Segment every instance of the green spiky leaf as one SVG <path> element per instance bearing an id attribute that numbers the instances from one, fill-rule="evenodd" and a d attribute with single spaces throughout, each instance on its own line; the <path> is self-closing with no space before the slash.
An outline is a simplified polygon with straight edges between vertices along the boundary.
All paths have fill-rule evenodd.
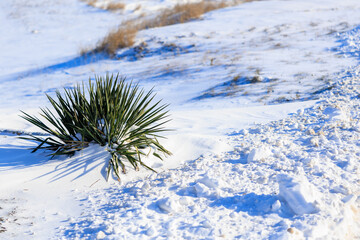
<path id="1" fill-rule="evenodd" d="M 61 155 L 71 155 L 89 145 L 91 141 L 103 146 L 107 145 L 111 156 L 108 167 L 107 178 L 109 178 L 111 169 L 120 180 L 120 172 L 126 173 L 124 161 L 128 161 L 137 171 L 140 165 L 150 170 L 155 171 L 141 161 L 141 156 L 146 155 L 141 149 L 147 148 L 157 150 L 152 154 L 162 160 L 161 154 L 165 156 L 172 154 L 159 143 L 158 139 L 160 132 L 170 131 L 162 126 L 169 121 L 167 109 L 168 105 L 161 104 L 161 101 L 154 102 L 155 95 L 152 89 L 147 92 L 139 88 L 138 84 L 128 83 L 118 75 L 106 75 L 105 79 L 97 76 L 94 83 L 89 80 L 88 86 L 78 85 L 72 89 L 64 89 L 64 93 L 56 92 L 56 99 L 46 95 L 53 109 L 41 109 L 40 115 L 44 120 L 23 112 L 22 118 L 33 124 L 48 133 L 50 137 L 45 138 L 32 135 L 21 138 L 38 142 L 40 144 L 32 150 L 34 152 L 40 149 L 49 150 L 52 156 Z"/>

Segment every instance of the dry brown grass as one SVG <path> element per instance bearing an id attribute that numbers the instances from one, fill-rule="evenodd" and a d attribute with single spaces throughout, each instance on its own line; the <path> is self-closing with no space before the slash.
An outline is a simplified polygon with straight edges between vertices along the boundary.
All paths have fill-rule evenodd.
<path id="1" fill-rule="evenodd" d="M 123 23 L 119 28 L 110 32 L 103 40 L 99 42 L 97 46 L 94 50 L 94 52 L 105 52 L 111 56 L 115 55 L 117 50 L 123 48 L 130 47 L 134 44 L 136 35 L 138 31 L 145 29 L 165 26 L 187 22 L 194 19 L 199 19 L 203 14 L 213 10 L 235 5 L 245 1 L 236 0 L 232 2 L 228 1 L 215 2 L 211 2 L 203 0 L 203 1 L 195 3 L 190 3 L 178 5 L 171 9 L 166 9 L 160 12 L 156 17 L 149 19 L 140 18 Z"/>
<path id="2" fill-rule="evenodd" d="M 96 4 L 97 0 L 81 0 L 90 6 L 95 7 L 96 7 Z"/>
<path id="3" fill-rule="evenodd" d="M 108 10 L 113 11 L 123 9 L 125 8 L 125 4 L 123 3 L 118 2 L 116 3 L 110 3 L 106 6 L 106 10 Z"/>
<path id="4" fill-rule="evenodd" d="M 196 3 L 189 3 L 178 5 L 171 9 L 166 9 L 161 12 L 156 18 L 145 22 L 143 24 L 145 28 L 149 28 L 166 26 L 190 21 L 190 20 L 199 18 L 203 14 L 213 10 L 223 8 L 229 6 L 229 3 L 224 1 L 220 2 L 213 2 L 203 1 Z"/>
<path id="5" fill-rule="evenodd" d="M 97 8 L 98 8 L 111 11 L 121 10 L 125 8 L 125 4 L 120 2 L 111 2 L 107 4 L 103 5 L 98 4 L 98 0 L 81 0 L 83 1 L 90 6 Z"/>
<path id="6" fill-rule="evenodd" d="M 138 26 L 132 21 L 126 21 L 128 22 L 122 24 L 119 28 L 110 32 L 98 45 L 94 50 L 94 52 L 105 52 L 110 55 L 114 55 L 118 49 L 129 47 L 133 45 L 135 37 L 138 31 Z"/>

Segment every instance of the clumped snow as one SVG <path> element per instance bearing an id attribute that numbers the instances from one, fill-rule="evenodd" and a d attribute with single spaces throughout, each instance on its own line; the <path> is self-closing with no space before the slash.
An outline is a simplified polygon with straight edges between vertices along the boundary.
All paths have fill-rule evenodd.
<path id="1" fill-rule="evenodd" d="M 141 31 L 133 48 L 119 50 L 115 60 L 102 55 L 88 59 L 77 56 L 81 43 L 93 44 L 123 20 L 139 16 L 143 13 L 155 14 L 161 9 L 185 1 L 124 1 L 126 8 L 115 13 L 93 8 L 80 1 L 17 0 L 9 2 L 0 1 L 0 21 L 6 23 L 1 30 L 0 49 L 3 54 L 0 58 L 0 92 L 3 100 L 0 105 L 0 163 L 0 238 L 10 239 L 121 239 L 360 239 L 360 189 L 359 185 L 360 139 L 360 68 L 359 64 L 360 28 L 360 7 L 357 0 L 336 1 L 330 0 L 257 1 L 207 13 L 200 19 L 188 23 Z M 105 182 L 103 175 L 109 155 L 105 148 L 92 145 L 70 158 L 62 157 L 49 161 L 45 152 L 30 153 L 28 148 L 36 145 L 17 138 L 25 132 L 43 133 L 18 118 L 19 108 L 34 115 L 38 108 L 47 105 L 45 93 L 53 95 L 57 88 L 70 87 L 92 75 L 119 71 L 146 88 L 154 86 L 158 97 L 171 104 L 172 122 L 168 125 L 177 131 L 168 134 L 162 143 L 173 151 L 173 156 L 163 162 L 150 158 L 145 161 L 159 173 L 129 171 L 120 181 Z"/>
<path id="2" fill-rule="evenodd" d="M 340 76 L 337 86 L 311 108 L 303 109 L 283 120 L 255 126 L 232 134 L 228 140 L 234 150 L 218 155 L 207 154 L 179 168 L 157 174 L 153 174 L 144 179 L 127 183 L 123 187 L 113 186 L 104 191 L 97 190 L 89 194 L 94 200 L 86 203 L 86 214 L 62 230 L 65 235 L 64 239 L 80 237 L 92 238 L 99 231 L 104 231 L 109 239 L 140 239 L 146 235 L 161 238 L 196 239 L 200 238 L 285 239 L 294 237 L 316 239 L 354 239 L 360 237 L 359 214 L 360 200 L 359 195 L 359 151 L 360 129 L 359 121 L 360 97 L 360 75 Z M 330 108 L 340 109 L 347 118 L 335 119 L 329 113 Z M 252 157 L 254 150 L 270 152 L 258 158 Z M 73 230 L 77 225 L 83 225 L 81 229 Z"/>
<path id="3" fill-rule="evenodd" d="M 279 196 L 291 209 L 295 214 L 300 215 L 306 214 L 317 213 L 319 210 L 316 205 L 321 197 L 320 194 L 318 194 L 313 185 L 312 186 L 304 176 L 296 177 L 292 177 L 285 174 L 277 174 L 277 180 L 279 184 Z"/>

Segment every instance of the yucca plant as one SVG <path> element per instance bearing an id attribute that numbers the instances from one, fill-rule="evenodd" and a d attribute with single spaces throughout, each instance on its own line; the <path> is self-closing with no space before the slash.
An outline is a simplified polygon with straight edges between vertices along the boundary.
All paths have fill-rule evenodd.
<path id="1" fill-rule="evenodd" d="M 57 100 L 47 95 L 54 111 L 43 107 L 40 114 L 47 122 L 41 120 L 24 112 L 21 117 L 47 132 L 50 136 L 45 138 L 29 135 L 23 138 L 40 143 L 32 152 L 42 149 L 50 150 L 53 157 L 57 155 L 71 155 L 93 143 L 105 146 L 111 155 L 107 168 L 107 180 L 112 169 L 120 181 L 120 172 L 126 173 L 124 161 L 128 161 L 135 169 L 139 171 L 139 165 L 154 171 L 141 160 L 142 156 L 152 153 L 155 157 L 162 159 L 162 155 L 166 156 L 172 154 L 158 142 L 159 133 L 170 130 L 162 126 L 169 121 L 168 116 L 167 105 L 161 104 L 161 101 L 154 102 L 155 95 L 152 89 L 147 92 L 139 88 L 138 84 L 125 83 L 125 78 L 106 74 L 106 78 L 95 76 L 95 83 L 89 81 L 87 88 L 84 83 L 72 89 L 64 89 L 64 94 L 56 91 Z"/>

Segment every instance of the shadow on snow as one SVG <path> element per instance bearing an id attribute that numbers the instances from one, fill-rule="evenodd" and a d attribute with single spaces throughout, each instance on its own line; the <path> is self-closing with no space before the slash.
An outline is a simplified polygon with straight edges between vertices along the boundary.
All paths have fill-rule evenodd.
<path id="1" fill-rule="evenodd" d="M 46 66 L 42 68 L 38 68 L 25 71 L 18 73 L 12 74 L 1 79 L 4 81 L 15 81 L 21 78 L 27 77 L 31 77 L 43 74 L 50 73 L 61 70 L 65 70 L 73 68 L 87 65 L 91 63 L 95 63 L 103 60 L 110 59 L 108 55 L 107 54 L 99 53 L 87 53 L 87 54 L 73 58 L 69 60 L 59 63 L 52 65 Z"/>
<path id="2" fill-rule="evenodd" d="M 94 169 L 98 168 L 100 165 L 104 165 L 101 171 L 101 175 L 105 176 L 105 167 L 108 154 L 106 151 L 101 151 L 96 147 L 89 147 L 77 152 L 74 156 L 70 157 L 66 156 L 58 156 L 53 159 L 50 157 L 48 152 L 39 150 L 34 153 L 30 153 L 34 145 L 25 146 L 23 145 L 5 144 L 0 146 L 0 172 L 6 172 L 4 171 L 25 169 L 42 165 L 44 166 L 48 165 L 51 170 L 33 179 L 34 180 L 47 177 L 49 182 L 54 182 L 66 177 L 72 177 L 71 182 L 84 176 Z M 8 138 L 14 137 L 9 135 Z"/>

